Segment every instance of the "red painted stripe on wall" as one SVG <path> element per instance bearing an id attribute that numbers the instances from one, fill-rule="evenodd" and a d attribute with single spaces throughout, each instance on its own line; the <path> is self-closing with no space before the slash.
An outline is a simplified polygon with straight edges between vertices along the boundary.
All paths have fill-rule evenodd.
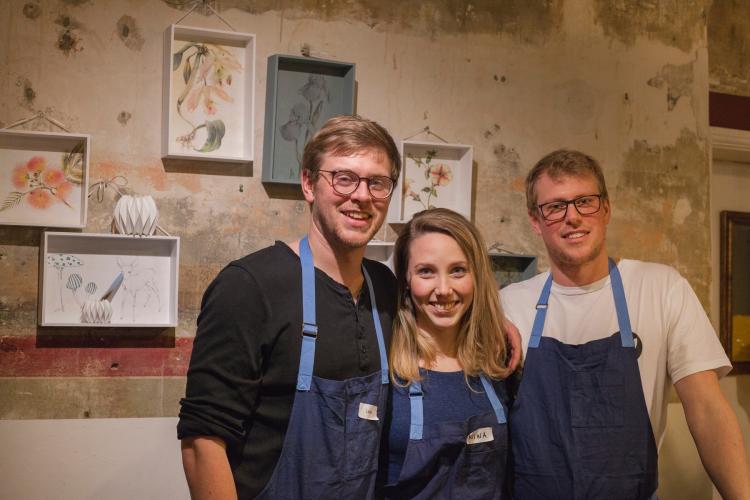
<path id="1" fill-rule="evenodd" d="M 186 375 L 194 338 L 176 338 L 170 347 L 133 347 L 131 341 L 127 347 L 49 346 L 39 342 L 37 337 L 23 336 L 0 336 L 0 377 L 124 377 L 147 376 L 182 376 Z"/>

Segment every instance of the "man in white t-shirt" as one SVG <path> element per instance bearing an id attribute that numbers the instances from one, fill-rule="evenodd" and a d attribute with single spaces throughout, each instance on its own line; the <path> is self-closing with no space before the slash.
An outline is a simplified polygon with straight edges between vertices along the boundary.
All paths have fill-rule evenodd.
<path id="1" fill-rule="evenodd" d="M 717 380 L 732 368 L 702 307 L 687 281 L 670 266 L 624 259 L 616 263 L 607 256 L 606 231 L 612 212 L 601 168 L 593 158 L 576 151 L 559 150 L 543 157 L 528 174 L 526 184 L 528 214 L 534 232 L 542 237 L 549 255 L 551 270 L 526 281 L 506 287 L 500 294 L 506 314 L 522 333 L 526 361 L 518 396 L 510 414 L 515 472 L 515 497 L 520 499 L 651 498 L 657 487 L 657 449 L 664 433 L 669 383 L 674 383 L 703 464 L 723 498 L 750 498 L 750 477 L 742 436 L 735 414 L 721 392 Z"/>

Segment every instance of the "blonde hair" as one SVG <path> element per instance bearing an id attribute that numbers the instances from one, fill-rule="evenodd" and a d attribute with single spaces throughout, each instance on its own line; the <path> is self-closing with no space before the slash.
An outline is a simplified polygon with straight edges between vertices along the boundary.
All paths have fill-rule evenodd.
<path id="1" fill-rule="evenodd" d="M 466 376 L 476 376 L 482 373 L 494 379 L 507 377 L 510 372 L 506 363 L 506 336 L 502 325 L 503 315 L 491 266 L 484 241 L 477 228 L 460 214 L 442 207 L 418 212 L 403 229 L 395 244 L 394 263 L 398 287 L 397 312 L 393 327 L 389 368 L 394 384 L 405 385 L 420 380 L 419 365 L 421 359 L 427 367 L 436 360 L 436 349 L 430 339 L 419 331 L 416 324 L 415 312 L 408 284 L 409 249 L 414 239 L 427 233 L 441 233 L 453 238 L 466 256 L 474 288 L 473 301 L 462 318 L 457 341 L 457 356 Z"/>

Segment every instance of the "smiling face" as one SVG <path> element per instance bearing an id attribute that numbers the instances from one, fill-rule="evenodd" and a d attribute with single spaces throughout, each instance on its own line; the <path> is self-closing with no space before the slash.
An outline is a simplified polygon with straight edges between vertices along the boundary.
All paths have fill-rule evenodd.
<path id="1" fill-rule="evenodd" d="M 381 227 L 388 209 L 390 198 L 382 200 L 372 198 L 368 191 L 367 182 L 363 180 L 354 192 L 348 195 L 341 195 L 335 192 L 330 183 L 331 173 L 320 172 L 317 179 L 313 181 L 307 170 L 303 170 L 302 183 L 303 192 L 307 201 L 311 204 L 313 230 L 321 235 L 332 248 L 343 250 L 363 248 Z M 328 153 L 321 155 L 320 170 L 337 171 L 345 170 L 353 172 L 361 177 L 391 176 L 391 166 L 387 155 L 378 151 L 366 151 L 360 154 L 349 156 L 335 156 Z"/>
<path id="2" fill-rule="evenodd" d="M 412 240 L 408 252 L 407 280 L 414 309 L 418 328 L 432 335 L 458 335 L 462 321 L 473 300 L 474 286 L 469 263 L 467 257 L 453 238 L 443 233 L 430 232 L 421 235 Z"/>
<path id="3" fill-rule="evenodd" d="M 564 220 L 553 222 L 545 221 L 538 210 L 530 211 L 529 216 L 534 231 L 542 237 L 550 257 L 554 278 L 561 284 L 567 285 L 584 283 L 566 283 L 560 276 L 585 276 L 587 281 L 601 278 L 607 274 L 606 228 L 611 216 L 609 201 L 603 199 L 601 208 L 597 213 L 581 216 L 572 204 L 568 205 Z M 572 200 L 582 196 L 600 194 L 596 179 L 592 176 L 562 176 L 554 179 L 543 173 L 535 182 L 536 199 L 537 205 L 557 201 Z"/>

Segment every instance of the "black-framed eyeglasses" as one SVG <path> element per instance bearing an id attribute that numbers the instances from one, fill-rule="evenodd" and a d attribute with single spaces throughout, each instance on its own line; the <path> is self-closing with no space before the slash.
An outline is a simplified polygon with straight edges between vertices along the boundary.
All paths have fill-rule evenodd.
<path id="1" fill-rule="evenodd" d="M 591 215 L 597 213 L 601 208 L 601 204 L 602 194 L 586 195 L 570 200 L 562 200 L 550 202 L 538 205 L 538 208 L 543 218 L 550 222 L 554 222 L 562 220 L 566 217 L 568 206 L 572 204 L 576 209 L 580 215 Z"/>
<path id="2" fill-rule="evenodd" d="M 394 180 L 386 176 L 380 176 L 362 177 L 351 171 L 345 170 L 326 170 L 320 169 L 319 172 L 324 172 L 332 175 L 330 181 L 326 178 L 336 193 L 346 196 L 355 192 L 358 188 L 361 181 L 366 181 L 369 194 L 376 199 L 386 199 L 392 194 L 394 186 Z"/>

